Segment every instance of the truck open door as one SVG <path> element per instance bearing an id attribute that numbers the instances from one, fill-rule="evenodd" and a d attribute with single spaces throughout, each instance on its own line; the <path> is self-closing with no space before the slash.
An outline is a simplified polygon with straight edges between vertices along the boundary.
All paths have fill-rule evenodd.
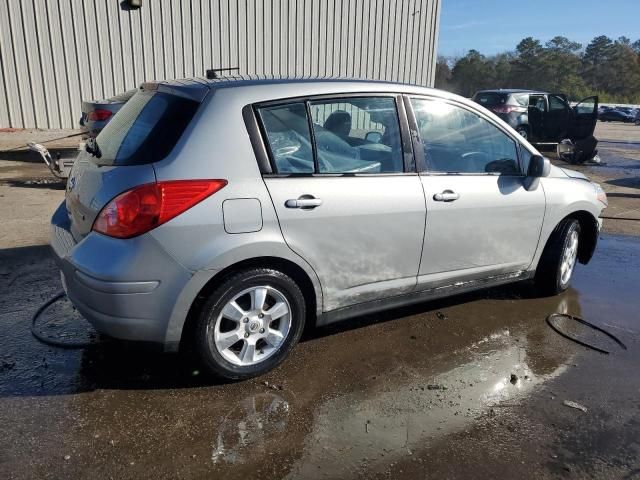
<path id="1" fill-rule="evenodd" d="M 593 135 L 597 121 L 598 115 L 598 96 L 591 96 L 582 100 L 573 107 L 573 113 L 570 125 L 569 126 L 569 138 L 575 142 L 579 140 L 585 139 Z"/>
<path id="2" fill-rule="evenodd" d="M 595 129 L 598 116 L 598 96 L 590 96 L 577 103 L 572 109 L 568 127 L 568 139 L 562 141 L 558 146 L 558 156 L 572 163 L 581 163 L 593 159 L 597 159 L 597 139 L 593 136 Z"/>

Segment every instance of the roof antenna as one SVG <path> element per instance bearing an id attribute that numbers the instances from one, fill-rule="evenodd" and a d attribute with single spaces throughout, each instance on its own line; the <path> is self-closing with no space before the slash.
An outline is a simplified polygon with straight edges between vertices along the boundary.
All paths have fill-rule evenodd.
<path id="1" fill-rule="evenodd" d="M 207 69 L 206 72 L 206 78 L 210 80 L 220 78 L 220 77 L 217 72 L 228 71 L 239 71 L 239 67 L 228 67 L 226 68 Z"/>

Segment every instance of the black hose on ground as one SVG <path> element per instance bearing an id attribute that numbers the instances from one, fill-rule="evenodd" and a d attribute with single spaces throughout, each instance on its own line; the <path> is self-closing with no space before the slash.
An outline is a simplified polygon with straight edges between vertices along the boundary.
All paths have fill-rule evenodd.
<path id="1" fill-rule="evenodd" d="M 88 341 L 62 341 L 46 337 L 37 332 L 36 325 L 37 320 L 42 313 L 50 306 L 57 301 L 66 296 L 65 291 L 60 291 L 50 299 L 40 306 L 32 316 L 31 327 L 31 333 L 37 340 L 47 345 L 65 349 L 77 349 L 89 347 L 94 342 Z"/>
<path id="2" fill-rule="evenodd" d="M 627 350 L 626 345 L 615 336 L 607 331 L 578 317 L 567 314 L 555 313 L 548 316 L 546 320 L 549 326 L 557 333 L 563 337 L 583 346 L 607 355 L 611 352 L 582 341 L 568 334 L 563 332 L 554 324 L 553 319 L 558 318 L 568 318 L 591 328 L 602 333 L 614 341 L 624 349 Z"/>

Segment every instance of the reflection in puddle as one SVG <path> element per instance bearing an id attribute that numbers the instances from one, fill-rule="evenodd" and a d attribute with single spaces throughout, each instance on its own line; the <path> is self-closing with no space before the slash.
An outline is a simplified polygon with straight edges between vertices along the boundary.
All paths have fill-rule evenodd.
<path id="1" fill-rule="evenodd" d="M 270 448 L 271 441 L 285 431 L 288 422 L 289 412 L 289 403 L 279 396 L 271 393 L 264 393 L 250 396 L 240 401 L 237 405 L 223 420 L 219 428 L 217 438 L 214 444 L 211 458 L 214 464 L 224 463 L 231 464 L 243 463 L 248 460 L 247 456 L 266 455 Z"/>
<path id="2" fill-rule="evenodd" d="M 344 395 L 326 402 L 317 409 L 312 433 L 307 437 L 302 457 L 290 472 L 291 476 L 306 478 L 319 475 L 340 476 L 347 465 L 331 460 L 337 457 L 350 459 L 355 470 L 364 463 L 371 467 L 377 464 L 383 465 L 425 447 L 440 435 L 463 429 L 481 414 L 495 407 L 514 403 L 541 383 L 562 373 L 565 367 L 561 365 L 550 373 L 537 376 L 526 362 L 527 337 L 515 338 L 506 330 L 491 335 L 458 353 L 469 358 L 467 362 L 444 373 L 428 378 L 414 372 L 407 383 L 398 384 L 391 375 L 378 392 Z"/>

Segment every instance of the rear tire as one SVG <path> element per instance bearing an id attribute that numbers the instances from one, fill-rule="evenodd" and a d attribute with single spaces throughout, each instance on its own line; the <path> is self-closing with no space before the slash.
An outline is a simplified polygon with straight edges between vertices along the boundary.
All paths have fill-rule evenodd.
<path id="1" fill-rule="evenodd" d="M 562 221 L 552 233 L 546 245 L 538 265 L 535 277 L 536 286 L 539 292 L 544 295 L 556 295 L 566 290 L 569 286 L 577 258 L 580 234 L 580 224 L 576 219 L 568 218 Z"/>
<path id="2" fill-rule="evenodd" d="M 306 307 L 303 293 L 295 282 L 287 275 L 277 270 L 257 268 L 235 273 L 222 282 L 209 297 L 201 310 L 194 332 L 194 343 L 196 352 L 201 362 L 208 372 L 216 376 L 231 380 L 239 380 L 261 375 L 273 369 L 283 361 L 298 341 L 304 329 Z"/>

